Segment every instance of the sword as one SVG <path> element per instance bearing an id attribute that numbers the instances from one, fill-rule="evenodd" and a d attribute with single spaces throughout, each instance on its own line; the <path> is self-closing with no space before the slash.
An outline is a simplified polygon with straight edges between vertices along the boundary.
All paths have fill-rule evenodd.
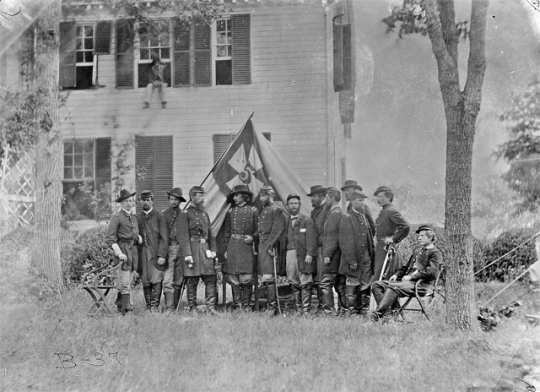
<path id="1" fill-rule="evenodd" d="M 279 294 L 277 278 L 277 256 L 275 252 L 274 253 L 273 261 L 274 271 L 274 277 L 276 288 L 276 298 L 278 306 L 278 310 L 281 317 L 282 315 L 282 310 L 281 310 Z"/>

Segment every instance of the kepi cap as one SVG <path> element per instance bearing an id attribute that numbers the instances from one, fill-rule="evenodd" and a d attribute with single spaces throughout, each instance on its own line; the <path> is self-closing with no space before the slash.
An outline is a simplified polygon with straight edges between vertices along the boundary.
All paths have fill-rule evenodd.
<path id="1" fill-rule="evenodd" d="M 189 194 L 190 198 L 191 196 L 191 195 L 195 194 L 200 193 L 204 194 L 204 188 L 200 186 L 194 186 L 190 189 Z"/>
<path id="2" fill-rule="evenodd" d="M 273 188 L 269 185 L 264 185 L 260 190 L 260 195 L 267 195 L 274 196 L 275 194 L 275 192 Z"/>
<path id="3" fill-rule="evenodd" d="M 421 231 L 432 230 L 434 229 L 429 225 L 425 224 L 427 225 L 422 225 L 415 231 L 418 235 Z"/>
<path id="4" fill-rule="evenodd" d="M 301 199 L 299 195 L 295 194 L 289 194 L 287 197 L 287 202 L 291 199 L 296 199 L 300 201 L 301 201 Z"/>
<path id="5" fill-rule="evenodd" d="M 142 199 L 151 198 L 155 197 L 154 196 L 151 190 L 145 190 L 141 192 L 140 197 Z"/>
<path id="6" fill-rule="evenodd" d="M 376 195 L 377 197 L 378 193 L 385 192 L 389 192 L 393 193 L 391 189 L 389 187 L 385 186 L 381 186 L 377 188 L 374 194 L 375 197 Z"/>

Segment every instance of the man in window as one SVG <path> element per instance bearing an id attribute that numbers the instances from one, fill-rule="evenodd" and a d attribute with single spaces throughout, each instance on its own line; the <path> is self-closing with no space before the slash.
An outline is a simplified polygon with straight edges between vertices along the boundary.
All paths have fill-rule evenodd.
<path id="1" fill-rule="evenodd" d="M 259 248 L 258 269 L 258 273 L 262 275 L 262 283 L 266 288 L 268 304 L 267 312 L 271 315 L 276 315 L 278 309 L 276 289 L 277 291 L 276 283 L 275 268 L 274 264 L 276 255 L 275 245 L 279 242 L 285 230 L 285 213 L 274 201 L 275 190 L 270 186 L 265 184 L 260 190 L 260 198 L 263 208 L 259 215 L 258 231 L 258 235 L 260 243 Z"/>
<path id="2" fill-rule="evenodd" d="M 145 102 L 143 108 L 145 109 L 150 106 L 150 102 L 152 98 L 154 89 L 158 90 L 163 110 L 167 107 L 166 95 L 167 83 L 165 82 L 164 75 L 165 65 L 161 61 L 158 55 L 154 53 L 152 56 L 152 60 L 151 67 L 148 78 L 149 78 L 149 82 L 146 87 L 145 96 Z"/>
<path id="3" fill-rule="evenodd" d="M 216 252 L 216 243 L 211 230 L 211 223 L 209 215 L 204 209 L 204 189 L 199 186 L 195 186 L 190 189 L 189 194 L 191 204 L 187 210 L 187 214 L 188 226 L 192 256 L 186 257 L 187 267 L 184 267 L 184 275 L 187 280 L 187 295 L 189 310 L 194 312 L 197 308 L 197 286 L 200 278 L 205 285 L 205 296 L 206 310 L 213 314 L 216 310 L 217 296 L 217 281 L 216 270 L 219 267 L 215 264 Z"/>
<path id="4" fill-rule="evenodd" d="M 111 247 L 116 255 L 114 259 L 117 264 L 119 262 L 123 264 L 118 270 L 117 280 L 118 290 L 118 296 L 116 304 L 120 313 L 125 314 L 132 311 L 131 300 L 130 296 L 133 271 L 138 271 L 138 254 L 136 244 L 142 242 L 137 223 L 137 219 L 132 212 L 135 203 L 134 198 L 135 192 L 131 193 L 123 188 L 115 202 L 121 203 L 121 208 L 117 213 L 113 214 L 109 223 L 105 240 L 106 246 Z"/>
<path id="5" fill-rule="evenodd" d="M 436 238 L 433 229 L 427 225 L 422 225 L 417 229 L 419 248 L 415 250 L 408 263 L 399 269 L 395 274 L 390 277 L 389 281 L 377 281 L 372 284 L 372 292 L 378 305 L 376 310 L 372 314 L 372 321 L 378 321 L 381 317 L 385 316 L 398 297 L 407 297 L 414 296 L 417 289 L 419 296 L 425 295 L 431 289 L 439 274 L 442 261 L 442 254 L 434 245 Z M 416 289 L 416 281 L 422 280 Z"/>
<path id="6" fill-rule="evenodd" d="M 182 211 L 180 208 L 181 203 L 187 201 L 182 195 L 182 189 L 177 187 L 167 192 L 169 200 L 170 207 L 163 212 L 166 222 L 168 230 L 169 240 L 167 268 L 165 271 L 163 281 L 163 290 L 165 298 L 165 309 L 168 311 L 175 311 L 180 300 L 181 288 L 183 283 L 185 258 L 191 255 L 191 250 L 188 231 L 187 213 Z"/>
<path id="7" fill-rule="evenodd" d="M 161 212 L 158 211 L 153 208 L 154 195 L 151 191 L 146 190 L 141 193 L 142 211 L 137 216 L 139 231 L 142 238 L 142 243 L 139 249 L 139 256 L 142 267 L 142 272 L 141 277 L 147 309 L 153 312 L 158 312 L 161 297 L 164 272 L 167 268 L 166 262 L 166 258 L 168 250 L 168 235 L 166 222 Z"/>
<path id="8" fill-rule="evenodd" d="M 226 259 L 224 263 L 223 269 L 226 274 L 226 280 L 231 286 L 233 297 L 233 306 L 245 310 L 249 310 L 251 299 L 253 286 L 255 282 L 253 274 L 254 270 L 254 264 L 253 243 L 257 236 L 258 218 L 259 213 L 257 208 L 251 204 L 253 193 L 244 185 L 239 185 L 234 187 L 227 200 L 234 205 L 228 211 L 224 224 L 225 226 L 224 238 Z"/>

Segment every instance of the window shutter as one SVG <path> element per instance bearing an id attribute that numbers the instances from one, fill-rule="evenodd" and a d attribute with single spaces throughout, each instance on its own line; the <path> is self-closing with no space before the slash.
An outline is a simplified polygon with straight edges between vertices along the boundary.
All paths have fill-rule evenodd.
<path id="1" fill-rule="evenodd" d="M 133 49 L 134 31 L 133 20 L 122 19 L 116 21 L 116 82 L 117 88 L 134 88 L 134 54 Z"/>
<path id="2" fill-rule="evenodd" d="M 347 24 L 342 26 L 342 30 L 343 48 L 342 52 L 343 54 L 343 90 L 350 90 L 353 85 L 353 79 L 354 75 L 353 70 L 352 41 L 352 34 L 351 25 Z"/>
<path id="3" fill-rule="evenodd" d="M 190 24 L 181 21 L 175 18 L 173 30 L 174 40 L 174 87 L 185 86 L 189 86 L 190 82 L 190 44 L 191 28 Z"/>
<path id="4" fill-rule="evenodd" d="M 210 45 L 211 39 L 211 31 L 210 26 L 201 20 L 195 20 L 194 25 L 194 86 L 210 86 L 212 81 L 211 78 L 211 49 Z"/>
<path id="5" fill-rule="evenodd" d="M 144 190 L 151 190 L 154 194 L 154 208 L 160 211 L 168 207 L 168 200 L 166 192 L 172 188 L 172 178 L 173 172 L 172 168 L 173 156 L 173 141 L 172 136 L 142 137 L 136 136 L 136 168 L 137 172 L 136 191 L 139 193 Z"/>
<path id="6" fill-rule="evenodd" d="M 99 55 L 110 54 L 111 37 L 112 23 L 111 21 L 101 21 L 96 23 L 95 37 L 94 54 Z"/>
<path id="7" fill-rule="evenodd" d="M 250 15 L 232 15 L 232 47 L 233 51 L 232 56 L 232 70 L 233 84 L 251 84 L 250 55 Z"/>
<path id="8" fill-rule="evenodd" d="M 97 138 L 95 142 L 96 143 L 95 152 L 95 190 L 99 191 L 103 188 L 112 190 L 111 177 L 111 137 L 105 138 Z M 99 215 L 106 214 L 110 211 L 98 211 Z"/>
<path id="9" fill-rule="evenodd" d="M 59 65 L 59 83 L 60 87 L 76 87 L 76 59 L 75 36 L 75 22 L 61 22 L 59 27 L 60 33 Z"/>
<path id="10" fill-rule="evenodd" d="M 335 19 L 333 26 L 333 55 L 334 77 L 334 91 L 338 92 L 343 90 L 343 30 L 341 22 L 337 23 Z"/>

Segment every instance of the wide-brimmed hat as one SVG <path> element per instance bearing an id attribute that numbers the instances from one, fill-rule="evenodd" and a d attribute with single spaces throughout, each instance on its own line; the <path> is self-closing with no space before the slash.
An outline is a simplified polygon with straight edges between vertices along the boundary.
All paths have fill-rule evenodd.
<path id="1" fill-rule="evenodd" d="M 350 197 L 350 200 L 353 200 L 358 198 L 365 199 L 368 197 L 364 192 L 359 190 L 355 189 L 352 193 Z"/>
<path id="2" fill-rule="evenodd" d="M 307 194 L 307 196 L 311 196 L 317 194 L 325 194 L 327 189 L 324 186 L 320 185 L 315 185 L 310 187 L 310 193 Z"/>
<path id="3" fill-rule="evenodd" d="M 417 235 L 418 234 L 422 231 L 431 230 L 433 230 L 431 226 L 427 225 L 421 225 L 421 226 L 415 231 Z"/>
<path id="4" fill-rule="evenodd" d="M 173 196 L 179 198 L 181 202 L 186 202 L 186 200 L 182 195 L 183 193 L 181 188 L 177 187 L 169 191 L 167 191 L 167 193 L 169 196 Z"/>
<path id="5" fill-rule="evenodd" d="M 238 194 L 243 194 L 248 195 L 251 199 L 253 196 L 253 194 L 246 185 L 238 185 L 233 188 L 233 189 L 229 195 L 228 194 L 227 200 L 230 204 L 232 202 L 235 195 Z"/>
<path id="6" fill-rule="evenodd" d="M 343 191 L 347 188 L 351 187 L 360 191 L 363 191 L 363 188 L 359 185 L 357 181 L 353 180 L 346 180 L 341 189 Z"/>
<path id="7" fill-rule="evenodd" d="M 137 194 L 135 193 L 137 192 L 131 192 L 125 189 L 122 189 L 118 197 L 115 201 L 119 203 L 126 199 L 127 199 Z"/>
<path id="8" fill-rule="evenodd" d="M 388 192 L 393 193 L 391 189 L 389 187 L 385 186 L 381 186 L 377 188 L 374 194 L 374 196 L 377 196 L 379 193 L 384 192 Z"/>

